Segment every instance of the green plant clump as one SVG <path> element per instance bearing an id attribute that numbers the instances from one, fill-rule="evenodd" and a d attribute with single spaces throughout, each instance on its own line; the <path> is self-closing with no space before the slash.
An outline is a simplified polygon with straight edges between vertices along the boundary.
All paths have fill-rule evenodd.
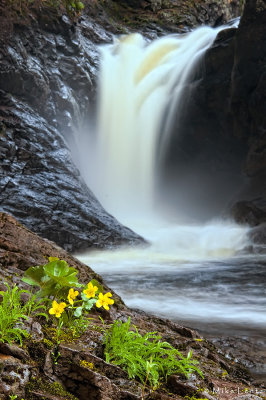
<path id="1" fill-rule="evenodd" d="M 36 300 L 36 296 L 31 294 L 28 290 L 20 290 L 16 285 L 12 288 L 6 283 L 7 291 L 0 291 L 0 295 L 2 296 L 2 300 L 0 304 L 0 342 L 6 342 L 11 343 L 17 340 L 22 346 L 23 337 L 28 337 L 28 332 L 21 327 L 23 320 L 27 320 L 30 315 L 40 316 L 41 315 L 48 318 L 46 314 L 42 312 L 46 307 L 42 304 L 43 300 Z M 23 305 L 21 301 L 21 295 L 26 292 L 29 296 L 28 301 Z"/>
<path id="2" fill-rule="evenodd" d="M 27 319 L 26 311 L 21 304 L 20 300 L 21 298 L 21 294 L 25 292 L 24 290 L 18 290 L 18 287 L 11 288 L 6 282 L 7 291 L 0 291 L 0 295 L 2 296 L 2 301 L 0 304 L 0 342 L 6 342 L 11 343 L 18 340 L 20 344 L 22 344 L 23 337 L 29 336 L 26 330 L 19 327 L 23 320 Z"/>
<path id="3" fill-rule="evenodd" d="M 196 371 L 199 375 L 203 377 L 202 373 L 196 366 L 199 362 L 191 359 L 192 355 L 191 350 L 185 358 L 178 350 L 177 350 L 167 342 L 162 342 L 161 337 L 155 332 L 150 332 L 142 336 L 134 326 L 135 331 L 130 330 L 130 317 L 127 322 L 116 321 L 105 335 L 105 350 L 106 362 L 112 362 L 126 370 L 130 378 L 137 378 L 142 382 L 144 386 L 148 383 L 154 389 L 158 387 L 159 383 L 163 380 L 167 380 L 167 377 L 174 373 L 181 373 L 188 377 L 192 372 Z"/>
<path id="4" fill-rule="evenodd" d="M 88 314 L 94 305 L 98 308 L 102 307 L 109 311 L 109 306 L 113 304 L 112 294 L 108 292 L 104 294 L 102 285 L 93 278 L 87 285 L 80 284 L 77 277 L 78 272 L 76 268 L 69 266 L 66 261 L 60 260 L 56 257 L 49 257 L 49 262 L 44 265 L 30 267 L 25 272 L 22 280 L 30 285 L 39 287 L 40 290 L 34 295 L 42 301 L 48 306 L 48 313 L 54 317 L 57 325 L 55 337 L 57 344 L 62 340 L 71 341 L 81 336 L 87 330 L 89 323 Z M 75 290 L 77 287 L 81 291 Z M 47 313 L 44 317 L 48 318 Z"/>
<path id="5" fill-rule="evenodd" d="M 44 265 L 31 267 L 25 271 L 22 281 L 34 286 L 39 286 L 40 290 L 37 294 L 40 297 L 47 297 L 51 296 L 58 297 L 62 297 L 66 296 L 68 289 L 72 287 L 81 287 L 82 285 L 78 283 L 78 280 L 76 276 L 78 271 L 74 267 L 69 267 L 66 261 L 57 259 L 57 258 L 49 257 L 49 263 Z"/>

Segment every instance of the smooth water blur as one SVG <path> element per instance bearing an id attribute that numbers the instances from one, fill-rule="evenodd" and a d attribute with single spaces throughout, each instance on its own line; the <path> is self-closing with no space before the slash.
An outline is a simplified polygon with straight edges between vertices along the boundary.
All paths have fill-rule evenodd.
<path id="1" fill-rule="evenodd" d="M 214 40 L 221 27 L 215 29 L 208 27 L 202 27 L 186 35 L 169 35 L 149 42 L 139 34 L 133 34 L 114 39 L 114 43 L 100 47 L 101 61 L 99 76 L 99 86 L 96 135 L 95 141 L 91 147 L 86 149 L 86 155 L 81 162 L 83 174 L 89 185 L 105 208 L 122 221 L 121 214 L 128 216 L 132 213 L 140 210 L 148 212 L 152 208 L 154 203 L 158 156 L 158 141 L 161 149 L 168 144 L 167 126 L 162 127 L 162 122 L 167 108 L 168 120 L 163 122 L 165 126 L 170 121 L 173 113 L 180 108 L 178 104 L 183 102 L 191 92 L 189 81 L 196 72 L 201 59 L 204 53 Z M 82 148 L 80 154 L 85 153 Z"/>
<path id="2" fill-rule="evenodd" d="M 246 250 L 250 244 L 248 238 L 248 228 L 226 221 L 209 221 L 205 224 L 191 224 L 187 215 L 185 220 L 182 210 L 172 215 L 164 208 L 164 204 L 156 204 L 154 188 L 157 184 L 158 154 L 168 145 L 167 128 L 173 113 L 181 113 L 187 98 L 193 94 L 194 86 L 190 84 L 199 67 L 204 52 L 210 47 L 221 27 L 216 29 L 204 27 L 184 36 L 168 36 L 149 43 L 139 33 L 117 39 L 110 45 L 102 47 L 99 80 L 98 120 L 96 134 L 85 153 L 85 163 L 82 162 L 84 152 L 81 148 L 81 162 L 83 175 L 105 208 L 123 223 L 148 240 L 151 245 L 144 247 L 115 249 L 107 251 L 97 251 L 79 255 L 78 258 L 102 276 L 112 289 L 118 293 L 128 306 L 140 309 L 181 322 L 209 333 L 229 334 L 238 331 L 241 335 L 261 332 L 259 338 L 264 338 L 266 319 L 266 261 L 264 257 L 248 255 Z M 168 119 L 164 120 L 166 108 Z"/>
<path id="3" fill-rule="evenodd" d="M 137 230 L 150 240 L 151 245 L 143 248 L 126 248 L 117 250 L 101 251 L 92 252 L 77 256 L 80 260 L 89 265 L 98 273 L 102 275 L 108 284 L 121 296 L 128 306 L 180 321 L 186 321 L 196 327 L 200 327 L 205 324 L 223 323 L 226 330 L 235 325 L 249 328 L 262 328 L 266 326 L 266 263 L 263 256 L 240 255 L 248 244 L 247 231 L 249 230 L 229 222 L 220 222 L 216 221 L 200 226 L 190 225 L 178 226 L 172 225 L 142 227 Z"/>
<path id="4" fill-rule="evenodd" d="M 249 255 L 247 250 L 250 245 L 247 234 L 249 230 L 229 222 L 216 222 L 203 225 L 172 225 L 158 227 L 154 224 L 145 229 L 144 222 L 138 231 L 151 241 L 151 245 L 143 248 L 128 248 L 104 251 L 96 251 L 85 254 L 77 255 L 79 259 L 102 275 L 107 284 L 122 297 L 127 306 L 145 311 L 155 315 L 167 318 L 198 330 L 223 347 L 225 353 L 233 354 L 236 359 L 242 359 L 255 378 L 264 381 L 266 374 L 266 255 Z"/>

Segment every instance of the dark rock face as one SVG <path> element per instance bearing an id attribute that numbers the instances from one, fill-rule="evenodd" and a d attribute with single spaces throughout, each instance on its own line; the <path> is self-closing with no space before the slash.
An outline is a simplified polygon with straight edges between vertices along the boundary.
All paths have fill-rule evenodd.
<path id="1" fill-rule="evenodd" d="M 85 248 L 110 246 L 125 243 L 141 243 L 142 239 L 128 229 L 120 225 L 117 220 L 106 212 L 85 184 L 72 160 L 69 145 L 75 141 L 75 126 L 88 119 L 93 110 L 92 105 L 95 86 L 95 74 L 98 62 L 96 43 L 103 41 L 110 40 L 110 36 L 99 26 L 88 21 L 81 21 L 78 28 L 65 17 L 58 17 L 54 11 L 46 11 L 36 15 L 28 26 L 14 26 L 13 35 L 1 46 L 0 55 L 1 62 L 0 71 L 0 157 L 1 161 L 0 180 L 0 209 L 14 215 L 29 228 L 43 236 L 52 240 L 70 251 L 80 250 Z"/>
<path id="2" fill-rule="evenodd" d="M 215 2 L 210 0 L 191 1 L 175 0 L 110 0 L 107 2 L 119 5 L 126 6 L 130 16 L 131 21 L 138 22 L 142 22 L 142 28 L 147 22 L 151 24 L 154 23 L 162 27 L 165 31 L 171 30 L 176 31 L 177 26 L 181 28 L 193 27 L 205 24 L 205 25 L 216 26 L 225 23 L 241 14 L 243 3 L 237 0 L 219 0 Z M 116 9 L 116 7 L 110 7 Z"/>
<path id="3" fill-rule="evenodd" d="M 169 181 L 166 191 L 172 185 L 177 188 L 177 195 L 184 179 L 186 185 L 182 195 L 189 210 L 193 209 L 204 218 L 212 217 L 224 212 L 234 206 L 231 215 L 235 216 L 237 221 L 254 225 L 263 222 L 266 209 L 266 140 L 266 102 L 265 89 L 266 47 L 265 43 L 266 9 L 265 2 L 246 1 L 245 10 L 238 29 L 233 28 L 220 32 L 216 40 L 205 56 L 203 69 L 196 74 L 194 81 L 195 89 L 181 119 L 174 121 L 169 148 L 164 160 L 164 170 L 163 179 L 167 184 L 167 176 Z"/>
<path id="4" fill-rule="evenodd" d="M 265 43 L 266 33 L 266 4 L 262 1 L 248 1 L 236 36 L 235 45 L 235 58 L 234 67 L 232 71 L 231 100 L 230 109 L 233 121 L 233 130 L 234 134 L 247 144 L 247 152 L 244 161 L 244 172 L 249 179 L 246 184 L 242 187 L 238 196 L 238 200 L 251 202 L 253 207 L 260 209 L 261 215 L 265 215 L 266 209 L 266 138 L 266 116 L 265 112 L 266 100 L 266 47 Z M 263 222 L 265 216 L 256 222 L 258 223 Z M 246 219 L 245 213 L 241 216 Z"/>

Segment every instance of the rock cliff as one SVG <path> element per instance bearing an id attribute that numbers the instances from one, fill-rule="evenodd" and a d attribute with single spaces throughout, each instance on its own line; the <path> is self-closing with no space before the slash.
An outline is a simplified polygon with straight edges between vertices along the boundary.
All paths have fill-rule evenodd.
<path id="1" fill-rule="evenodd" d="M 0 148 L 1 178 L 0 204 L 2 210 L 11 213 L 28 227 L 44 237 L 49 238 L 70 251 L 80 250 L 85 248 L 110 246 L 125 243 L 141 243 L 142 239 L 128 229 L 124 227 L 104 210 L 84 182 L 72 160 L 70 148 L 75 146 L 77 131 L 95 119 L 94 106 L 98 57 L 97 44 L 112 41 L 112 33 L 125 33 L 138 29 L 153 38 L 164 32 L 185 30 L 201 23 L 217 24 L 234 16 L 239 12 L 240 2 L 232 1 L 220 1 L 215 3 L 208 1 L 134 1 L 128 2 L 106 1 L 88 2 L 82 17 L 70 19 L 59 10 L 45 7 L 44 3 L 36 1 L 20 9 L 6 0 L 1 5 L 0 94 L 1 98 L 0 115 Z"/>

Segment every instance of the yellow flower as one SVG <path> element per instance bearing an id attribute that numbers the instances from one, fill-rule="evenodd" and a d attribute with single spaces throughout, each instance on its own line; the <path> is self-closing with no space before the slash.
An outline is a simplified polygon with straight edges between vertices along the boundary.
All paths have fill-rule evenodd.
<path id="1" fill-rule="evenodd" d="M 73 305 L 75 298 L 78 296 L 79 292 L 74 290 L 72 287 L 69 291 L 68 296 L 68 300 L 71 305 Z"/>
<path id="2" fill-rule="evenodd" d="M 54 300 L 52 304 L 52 308 L 49 309 L 49 313 L 56 316 L 58 318 L 60 318 L 61 314 L 64 312 L 64 308 L 67 306 L 65 302 L 58 303 Z"/>
<path id="3" fill-rule="evenodd" d="M 83 292 L 86 296 L 87 298 L 91 298 L 95 297 L 95 294 L 98 289 L 98 287 L 97 286 L 93 286 L 93 285 L 90 281 L 87 286 L 87 289 L 83 290 Z"/>
<path id="4" fill-rule="evenodd" d="M 109 310 L 109 305 L 110 305 L 114 304 L 114 300 L 109 298 L 113 296 L 112 295 L 110 292 L 107 292 L 104 296 L 101 292 L 99 295 L 98 299 L 96 303 L 96 306 L 99 308 L 103 306 L 106 310 Z"/>

